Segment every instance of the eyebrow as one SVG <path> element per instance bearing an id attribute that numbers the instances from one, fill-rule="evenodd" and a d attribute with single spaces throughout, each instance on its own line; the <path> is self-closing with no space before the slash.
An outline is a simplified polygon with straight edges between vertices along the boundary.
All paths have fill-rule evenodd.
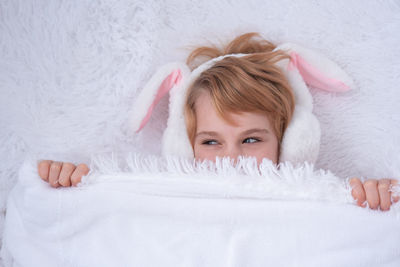
<path id="1" fill-rule="evenodd" d="M 243 132 L 242 133 L 243 135 L 247 135 L 256 133 L 263 134 L 268 134 L 270 133 L 267 129 L 263 128 L 253 128 L 255 129 L 250 129 Z"/>
<path id="2" fill-rule="evenodd" d="M 215 137 L 219 136 L 217 132 L 211 131 L 203 131 L 198 133 L 197 133 L 195 137 L 197 137 L 203 135 Z"/>
<path id="3" fill-rule="evenodd" d="M 266 129 L 258 128 L 254 128 L 245 131 L 240 134 L 243 135 L 248 135 L 257 133 L 262 134 L 267 134 L 271 133 Z M 216 132 L 212 131 L 204 131 L 197 133 L 195 137 L 197 137 L 203 135 L 215 137 L 219 136 L 220 135 Z"/>

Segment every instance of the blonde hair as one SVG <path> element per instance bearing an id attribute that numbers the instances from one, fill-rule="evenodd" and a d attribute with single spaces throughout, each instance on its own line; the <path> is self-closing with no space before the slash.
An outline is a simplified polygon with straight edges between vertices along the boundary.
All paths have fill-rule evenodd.
<path id="1" fill-rule="evenodd" d="M 229 116 L 229 113 L 252 112 L 264 113 L 269 118 L 280 145 L 284 133 L 293 114 L 295 102 L 293 93 L 285 76 L 274 63 L 289 56 L 281 51 L 272 51 L 277 47 L 263 38 L 257 33 L 248 33 L 237 37 L 221 50 L 215 47 L 199 47 L 190 54 L 187 60 L 188 66 L 201 57 L 209 59 L 224 55 L 238 53 L 249 54 L 242 57 L 227 57 L 217 62 L 210 68 L 201 73 L 188 89 L 184 111 L 188 136 L 193 148 L 196 130 L 195 102 L 201 93 L 208 92 L 213 105 L 220 116 L 230 123 L 234 123 Z"/>

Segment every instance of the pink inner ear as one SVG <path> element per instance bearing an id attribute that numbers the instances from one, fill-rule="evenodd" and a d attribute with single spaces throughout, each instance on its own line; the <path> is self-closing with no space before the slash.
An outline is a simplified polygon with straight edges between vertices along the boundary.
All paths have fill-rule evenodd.
<path id="1" fill-rule="evenodd" d="M 288 68 L 290 69 L 297 68 L 304 80 L 308 85 L 327 91 L 332 92 L 342 92 L 347 91 L 351 88 L 341 81 L 325 76 L 321 71 L 314 67 L 310 64 L 298 54 L 293 51 L 290 55 L 291 59 Z"/>
<path id="2" fill-rule="evenodd" d="M 135 132 L 138 132 L 142 130 L 149 120 L 151 116 L 152 112 L 154 108 L 163 97 L 166 94 L 176 85 L 181 81 L 182 77 L 182 75 L 180 69 L 179 69 L 172 71 L 164 80 L 158 89 L 155 97 L 147 112 L 146 116 L 143 119 L 138 130 Z"/>

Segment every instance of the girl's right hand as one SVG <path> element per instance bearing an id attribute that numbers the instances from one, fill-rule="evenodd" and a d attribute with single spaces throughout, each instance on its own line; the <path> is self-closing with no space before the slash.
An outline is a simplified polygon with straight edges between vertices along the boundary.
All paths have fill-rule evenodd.
<path id="1" fill-rule="evenodd" d="M 81 180 L 82 176 L 87 175 L 89 171 L 88 165 L 84 164 L 80 164 L 76 166 L 74 164 L 66 162 L 57 162 L 49 160 L 44 160 L 38 163 L 38 171 L 39 175 L 44 181 L 49 182 L 50 186 L 56 188 L 60 186 L 68 187 L 71 186 L 76 186 Z"/>

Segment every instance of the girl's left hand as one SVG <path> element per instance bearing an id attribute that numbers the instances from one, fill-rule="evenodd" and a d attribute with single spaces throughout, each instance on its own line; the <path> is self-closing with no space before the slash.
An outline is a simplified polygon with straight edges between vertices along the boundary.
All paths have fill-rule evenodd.
<path id="1" fill-rule="evenodd" d="M 376 210 L 380 205 L 380 209 L 383 211 L 389 210 L 392 203 L 391 191 L 389 191 L 391 185 L 395 185 L 399 182 L 394 179 L 378 179 L 380 180 L 373 179 L 369 179 L 362 183 L 359 178 L 352 178 L 349 182 L 352 189 L 352 194 L 353 198 L 357 200 L 357 205 L 362 207 L 366 207 L 365 201 L 367 201 L 370 208 Z M 394 203 L 399 201 L 400 197 L 397 196 L 393 198 Z"/>

